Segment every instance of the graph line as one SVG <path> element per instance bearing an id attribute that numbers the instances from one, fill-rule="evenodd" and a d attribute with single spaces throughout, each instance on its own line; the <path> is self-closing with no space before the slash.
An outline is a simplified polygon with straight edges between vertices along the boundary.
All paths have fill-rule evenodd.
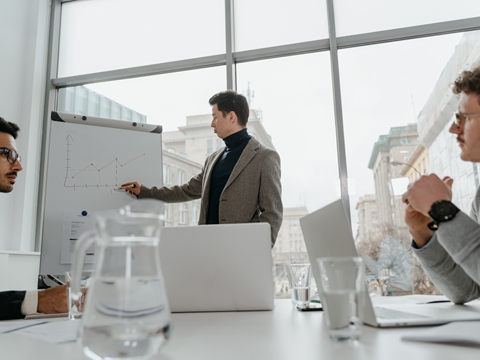
<path id="1" fill-rule="evenodd" d="M 84 167 L 73 175 L 69 175 L 74 169 L 70 168 L 71 154 L 72 151 L 71 146 L 74 141 L 73 137 L 69 134 L 66 139 L 66 172 L 64 180 L 64 187 L 69 187 L 74 189 L 81 188 L 102 188 L 117 187 L 120 185 L 116 182 L 115 184 L 102 183 L 101 176 L 103 170 L 107 169 L 113 165 L 116 167 L 115 172 L 115 176 L 119 175 L 118 174 L 118 167 L 122 168 L 128 164 L 146 155 L 147 154 L 141 154 L 130 159 L 124 162 L 120 162 L 118 158 L 115 158 L 106 164 L 100 167 L 92 163 Z M 81 174 L 90 171 L 95 171 L 98 175 L 98 184 L 78 184 L 68 185 L 67 183 L 69 179 L 74 179 Z"/>

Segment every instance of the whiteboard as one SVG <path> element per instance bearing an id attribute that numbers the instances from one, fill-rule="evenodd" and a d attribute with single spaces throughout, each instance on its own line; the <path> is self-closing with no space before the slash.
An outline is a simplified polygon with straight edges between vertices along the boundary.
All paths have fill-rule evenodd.
<path id="1" fill-rule="evenodd" d="M 161 127 L 149 124 L 139 124 L 107 119 L 80 117 L 81 121 L 76 121 L 77 116 L 68 114 L 52 113 L 51 127 L 45 190 L 40 268 L 40 274 L 49 274 L 62 275 L 71 267 L 71 256 L 76 236 L 94 226 L 94 214 L 98 211 L 118 208 L 136 200 L 124 191 L 116 191 L 121 184 L 130 181 L 137 181 L 148 186 L 162 186 L 162 146 Z M 93 256 L 87 256 L 85 269 L 92 269 Z"/>

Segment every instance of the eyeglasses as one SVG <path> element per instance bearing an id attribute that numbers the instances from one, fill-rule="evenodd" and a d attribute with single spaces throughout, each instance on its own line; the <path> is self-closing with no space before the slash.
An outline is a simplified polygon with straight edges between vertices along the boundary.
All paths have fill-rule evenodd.
<path id="1" fill-rule="evenodd" d="M 476 116 L 480 115 L 480 112 L 473 112 L 469 113 L 455 113 L 455 117 L 454 124 L 456 125 L 457 129 L 460 128 L 461 125 L 464 125 L 466 120 L 474 116 Z"/>
<path id="2" fill-rule="evenodd" d="M 17 158 L 19 162 L 21 162 L 21 158 L 19 154 L 14 150 L 7 148 L 3 147 L 1 148 L 0 149 L 0 154 L 6 157 L 7 161 L 12 164 L 14 164 L 17 160 Z"/>

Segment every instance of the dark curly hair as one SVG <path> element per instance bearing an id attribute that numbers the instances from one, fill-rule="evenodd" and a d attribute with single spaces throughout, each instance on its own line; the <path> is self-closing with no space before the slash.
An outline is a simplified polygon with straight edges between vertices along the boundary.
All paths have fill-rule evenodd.
<path id="1" fill-rule="evenodd" d="M 0 132 L 8 133 L 8 134 L 12 135 L 14 139 L 16 139 L 20 130 L 20 128 L 14 123 L 6 121 L 4 118 L 0 117 Z"/>
<path id="2" fill-rule="evenodd" d="M 470 71 L 463 71 L 458 78 L 454 82 L 452 91 L 456 94 L 464 93 L 467 94 L 473 93 L 480 96 L 480 66 L 477 67 Z"/>
<path id="3" fill-rule="evenodd" d="M 249 113 L 249 107 L 247 99 L 243 95 L 239 94 L 235 91 L 231 90 L 227 90 L 216 94 L 212 96 L 209 100 L 209 104 L 212 106 L 216 104 L 219 111 L 225 116 L 231 111 L 235 112 L 237 116 L 238 121 L 239 125 L 245 127 L 248 121 Z"/>

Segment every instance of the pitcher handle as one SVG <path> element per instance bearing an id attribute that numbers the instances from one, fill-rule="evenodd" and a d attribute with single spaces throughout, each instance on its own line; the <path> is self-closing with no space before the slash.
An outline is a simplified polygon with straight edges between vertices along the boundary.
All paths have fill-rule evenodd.
<path id="1" fill-rule="evenodd" d="M 74 301 L 78 301 L 82 297 L 81 286 L 81 277 L 83 270 L 84 263 L 87 249 L 95 242 L 96 238 L 96 234 L 95 230 L 89 230 L 81 235 L 76 242 L 72 259 L 71 274 L 71 282 L 70 286 L 71 290 L 71 296 Z"/>

